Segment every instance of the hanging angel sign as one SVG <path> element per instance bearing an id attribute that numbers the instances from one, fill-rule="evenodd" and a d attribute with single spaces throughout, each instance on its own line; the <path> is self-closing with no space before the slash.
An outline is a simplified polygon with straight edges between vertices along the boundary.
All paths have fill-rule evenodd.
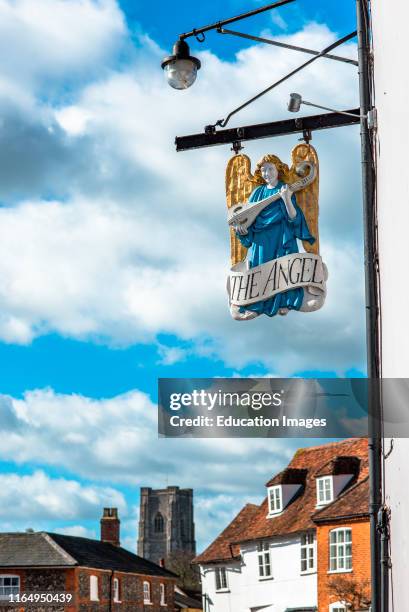
<path id="1" fill-rule="evenodd" d="M 229 223 L 231 234 L 231 269 L 228 281 L 229 304 L 232 317 L 237 320 L 249 320 L 264 314 L 268 316 L 286 315 L 292 310 L 306 312 L 318 310 L 325 303 L 326 291 L 327 269 L 319 253 L 318 212 L 319 169 L 317 153 L 310 144 L 299 144 L 292 150 L 292 164 L 290 168 L 274 155 L 265 155 L 258 163 L 252 175 L 250 159 L 245 155 L 236 155 L 229 161 L 226 171 L 226 191 Z"/>

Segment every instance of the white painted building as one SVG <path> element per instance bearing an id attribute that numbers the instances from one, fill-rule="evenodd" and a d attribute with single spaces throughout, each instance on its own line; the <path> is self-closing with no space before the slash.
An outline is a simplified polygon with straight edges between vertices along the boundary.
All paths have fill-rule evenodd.
<path id="1" fill-rule="evenodd" d="M 318 600 L 318 581 L 317 526 L 315 521 L 322 521 L 322 514 L 340 501 L 345 504 L 346 496 L 367 479 L 367 442 L 364 438 L 299 450 L 286 470 L 277 475 L 267 483 L 267 497 L 259 507 L 248 503 L 216 539 L 195 561 L 200 567 L 205 612 L 312 612 L 318 610 L 346 612 L 346 606 L 334 607 L 334 600 L 329 601 L 325 590 L 325 609 Z M 325 566 L 323 577 L 326 582 L 329 575 L 340 574 L 353 575 L 351 535 L 343 536 L 347 532 L 352 533 L 347 522 L 340 528 L 335 528 L 333 533 L 342 531 L 344 545 L 331 548 L 330 533 L 325 532 L 329 542 L 325 549 Z M 345 551 L 343 559 L 335 559 L 341 550 Z M 368 506 L 367 499 L 364 495 L 364 508 Z"/>
<path id="2" fill-rule="evenodd" d="M 377 145 L 377 190 L 382 338 L 382 373 L 384 378 L 401 378 L 399 386 L 409 412 L 409 322 L 407 305 L 409 300 L 408 265 L 409 189 L 408 152 L 409 135 L 408 102 L 409 95 L 408 38 L 409 3 L 405 0 L 372 0 L 374 57 L 375 101 L 378 118 Z M 391 510 L 391 526 L 393 577 L 392 583 L 394 600 L 394 611 L 409 611 L 409 590 L 408 586 L 409 566 L 409 496 L 406 489 L 409 478 L 409 439 L 397 438 L 394 442 L 394 449 L 386 461 L 385 477 L 386 489 L 386 501 Z M 386 420 L 389 406 L 384 405 Z M 385 449 L 389 450 L 389 440 Z"/>
<path id="3" fill-rule="evenodd" d="M 299 535 L 264 540 L 259 543 L 254 542 L 241 545 L 241 561 L 226 564 L 203 566 L 201 572 L 203 589 L 207 596 L 208 612 L 244 612 L 260 610 L 267 612 L 282 612 L 290 608 L 301 610 L 316 610 L 317 599 L 316 544 L 314 532 L 310 532 L 313 539 L 314 561 L 313 567 L 303 574 L 301 570 L 301 536 Z M 260 568 L 268 574 L 260 577 Z M 260 558 L 268 561 L 268 564 L 260 562 Z M 223 578 L 223 584 L 219 581 Z"/>

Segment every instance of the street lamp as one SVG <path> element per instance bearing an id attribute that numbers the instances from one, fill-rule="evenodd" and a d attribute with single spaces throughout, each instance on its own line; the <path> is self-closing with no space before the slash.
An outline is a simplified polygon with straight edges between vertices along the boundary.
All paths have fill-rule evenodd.
<path id="1" fill-rule="evenodd" d="M 341 111 L 331 108 L 313 103 L 303 100 L 301 95 L 297 93 L 291 93 L 289 102 L 287 107 L 289 112 L 298 112 L 302 104 L 329 111 L 344 115 L 357 117 L 355 113 L 345 111 Z M 369 123 L 372 117 L 369 111 L 368 116 L 360 115 L 359 117 L 364 119 L 368 118 Z"/>
<path id="2" fill-rule="evenodd" d="M 197 71 L 201 68 L 201 63 L 199 59 L 190 55 L 190 50 L 189 46 L 184 39 L 180 38 L 173 46 L 173 54 L 163 59 L 161 66 L 165 73 L 169 85 L 175 89 L 180 90 L 189 88 L 195 81 L 197 76 Z"/>
<path id="3" fill-rule="evenodd" d="M 279 0 L 270 4 L 250 11 L 240 15 L 181 34 L 174 46 L 172 55 L 164 58 L 161 65 L 167 79 L 169 85 L 175 89 L 181 90 L 189 88 L 195 81 L 197 76 L 197 72 L 201 66 L 201 62 L 196 58 L 191 56 L 189 47 L 185 39 L 194 36 L 199 43 L 205 41 L 205 33 L 212 30 L 216 30 L 221 33 L 227 33 L 222 30 L 222 26 L 226 25 L 269 10 L 280 7 L 295 1 L 296 0 Z"/>
<path id="4" fill-rule="evenodd" d="M 298 112 L 302 104 L 329 111 L 342 115 L 357 117 L 356 113 L 352 113 L 347 111 L 341 111 L 331 108 L 313 103 L 303 100 L 302 96 L 298 93 L 291 93 L 287 108 L 291 112 Z M 368 111 L 367 115 L 358 115 L 359 118 L 367 121 L 369 129 L 374 129 L 377 125 L 377 118 L 376 109 L 374 108 Z"/>

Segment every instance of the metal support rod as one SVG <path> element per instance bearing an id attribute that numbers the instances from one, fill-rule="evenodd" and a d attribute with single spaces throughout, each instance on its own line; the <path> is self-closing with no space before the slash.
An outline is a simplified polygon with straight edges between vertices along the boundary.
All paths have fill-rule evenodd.
<path id="1" fill-rule="evenodd" d="M 225 119 L 219 120 L 214 125 L 216 126 L 225 127 L 228 123 L 232 116 L 236 114 L 284 82 L 314 62 L 321 57 L 323 57 L 326 53 L 348 41 L 356 36 L 357 32 L 354 31 L 331 44 L 324 49 L 315 56 L 292 71 L 268 87 L 264 90 L 241 105 L 229 113 Z"/>
<path id="2" fill-rule="evenodd" d="M 296 0 L 281 0 L 270 4 L 239 15 L 234 17 L 229 18 L 200 28 L 196 28 L 189 32 L 178 35 L 180 39 L 182 39 L 203 34 L 208 31 L 217 29 L 229 24 L 230 24 L 249 17 L 254 16 L 272 9 L 280 7 L 295 1 Z"/>
<path id="3" fill-rule="evenodd" d="M 380 387 L 379 380 L 380 376 L 378 286 L 377 267 L 378 263 L 377 246 L 374 163 L 372 157 L 371 137 L 367 121 L 361 119 L 362 190 L 363 194 L 365 271 L 366 301 L 367 364 L 369 383 L 368 410 L 370 495 L 369 505 L 371 538 L 371 578 L 372 612 L 385 612 L 388 608 L 381 608 L 381 595 L 380 534 L 377 528 L 377 520 L 382 501 L 382 429 Z M 361 115 L 367 115 L 372 106 L 369 31 L 369 17 L 367 0 L 356 0 L 358 44 L 359 80 Z"/>
<path id="4" fill-rule="evenodd" d="M 176 149 L 178 152 L 218 145 L 224 145 L 270 137 L 301 133 L 308 130 L 312 131 L 354 125 L 360 122 L 360 109 L 352 109 L 347 111 L 347 115 L 336 113 L 329 113 L 304 117 L 299 117 L 280 121 L 233 128 L 222 130 L 209 130 L 204 133 L 189 135 L 175 138 Z"/>
<path id="5" fill-rule="evenodd" d="M 248 34 L 227 29 L 222 28 L 217 30 L 219 34 L 227 34 L 258 42 L 269 44 L 275 46 L 312 55 L 319 55 L 320 52 L 318 51 L 273 40 Z M 324 58 L 346 63 L 356 66 L 358 66 L 358 62 L 352 59 L 327 53 L 322 56 Z"/>
<path id="6" fill-rule="evenodd" d="M 347 111 L 338 111 L 335 109 L 328 107 L 320 105 L 303 100 L 302 99 L 301 104 L 307 105 L 312 107 L 337 113 L 345 115 L 354 116 L 355 116 L 355 113 L 351 113 Z M 367 116 L 360 116 L 360 118 L 365 119 L 367 119 Z"/>

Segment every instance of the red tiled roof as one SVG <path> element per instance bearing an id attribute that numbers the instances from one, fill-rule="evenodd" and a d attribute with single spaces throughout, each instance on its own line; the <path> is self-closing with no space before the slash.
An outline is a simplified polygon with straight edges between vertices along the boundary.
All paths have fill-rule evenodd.
<path id="1" fill-rule="evenodd" d="M 369 477 L 358 482 L 338 497 L 338 499 L 319 510 L 312 516 L 315 523 L 324 522 L 332 522 L 350 517 L 369 517 Z"/>
<path id="2" fill-rule="evenodd" d="M 286 535 L 317 528 L 312 517 L 317 514 L 316 505 L 316 477 L 320 470 L 329 462 L 334 460 L 338 457 L 356 457 L 360 459 L 359 466 L 359 472 L 352 483 L 360 483 L 368 477 L 368 443 L 366 438 L 357 438 L 298 450 L 288 466 L 287 470 L 306 470 L 305 484 L 300 492 L 281 514 L 271 518 L 267 518 L 268 510 L 268 502 L 267 497 L 260 506 L 247 505 L 209 547 L 194 561 L 200 564 L 235 558 L 239 553 L 238 543 L 281 535 Z M 364 506 L 365 492 L 365 487 L 357 487 L 359 491 L 360 507 Z M 343 501 L 340 506 L 340 512 L 344 512 L 349 502 Z M 274 478 L 269 481 L 269 486 L 275 482 Z M 278 475 L 280 480 L 286 470 Z M 331 506 L 336 507 L 334 502 Z"/>
<path id="3" fill-rule="evenodd" d="M 339 456 L 327 462 L 316 474 L 316 477 L 319 477 L 329 475 L 352 474 L 356 475 L 359 471 L 360 458 L 352 456 Z"/>
<path id="4" fill-rule="evenodd" d="M 308 470 L 304 469 L 291 468 L 287 468 L 275 476 L 266 483 L 266 487 L 268 487 L 280 484 L 305 484 L 305 480 L 308 472 Z"/>
<path id="5" fill-rule="evenodd" d="M 203 553 L 197 556 L 192 563 L 206 563 L 232 559 L 240 555 L 239 545 L 231 546 L 231 543 L 244 536 L 248 527 L 255 515 L 259 510 L 259 506 L 252 504 L 247 504 L 224 530 Z"/>

